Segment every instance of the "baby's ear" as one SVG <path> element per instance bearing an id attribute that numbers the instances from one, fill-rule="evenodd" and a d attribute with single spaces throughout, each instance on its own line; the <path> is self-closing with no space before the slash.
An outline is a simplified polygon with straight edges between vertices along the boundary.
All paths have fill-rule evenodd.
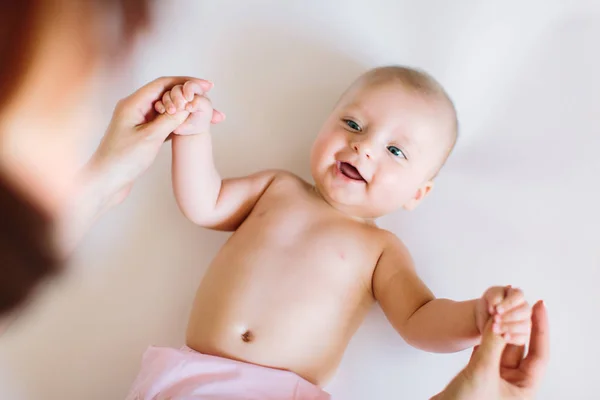
<path id="1" fill-rule="evenodd" d="M 413 198 L 412 198 L 406 203 L 403 206 L 404 209 L 410 211 L 414 210 L 421 202 L 431 191 L 433 189 L 434 183 L 431 179 L 422 184 L 417 190 Z"/>

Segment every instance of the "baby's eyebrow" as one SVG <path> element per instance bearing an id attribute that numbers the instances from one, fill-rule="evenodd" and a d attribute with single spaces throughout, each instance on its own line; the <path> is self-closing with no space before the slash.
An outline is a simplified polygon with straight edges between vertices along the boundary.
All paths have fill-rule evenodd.
<path id="1" fill-rule="evenodd" d="M 416 141 L 414 139 L 410 134 L 408 134 L 402 126 L 396 126 L 393 130 L 392 134 L 395 139 L 397 139 L 397 142 L 403 145 L 410 146 L 414 146 Z"/>
<path id="2" fill-rule="evenodd" d="M 406 135 L 402 132 L 395 132 L 395 133 L 394 137 L 397 138 L 397 141 L 402 144 L 405 145 L 412 145 L 414 144 L 414 140 L 411 139 L 410 136 Z"/>
<path id="3" fill-rule="evenodd" d="M 347 112 L 354 112 L 365 113 L 365 111 L 360 105 L 360 104 L 355 103 L 351 103 L 342 108 L 342 111 Z"/>

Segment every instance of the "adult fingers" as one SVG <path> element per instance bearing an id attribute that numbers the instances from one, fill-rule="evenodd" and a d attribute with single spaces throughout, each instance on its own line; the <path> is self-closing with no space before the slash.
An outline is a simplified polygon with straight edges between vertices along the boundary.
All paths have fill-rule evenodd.
<path id="1" fill-rule="evenodd" d="M 474 356 L 478 350 L 479 349 L 479 345 L 475 345 L 477 346 L 474 346 L 469 360 L 469 363 L 473 360 Z"/>
<path id="2" fill-rule="evenodd" d="M 179 84 L 184 85 L 189 81 L 199 86 L 205 92 L 209 91 L 214 85 L 209 81 L 197 78 L 184 76 L 177 76 L 175 77 L 161 77 L 145 85 L 126 98 L 132 103 L 141 103 L 152 102 L 156 100 L 166 91 Z"/>
<path id="3" fill-rule="evenodd" d="M 502 355 L 500 367 L 513 369 L 518 368 L 523 358 L 525 347 L 523 346 L 507 345 Z"/>
<path id="4" fill-rule="evenodd" d="M 533 306 L 532 323 L 532 328 L 528 354 L 521 364 L 521 369 L 528 375 L 534 377 L 535 381 L 541 377 L 549 360 L 550 355 L 549 342 L 549 323 L 546 309 L 543 301 L 539 301 Z"/>
<path id="5" fill-rule="evenodd" d="M 504 349 L 506 344 L 502 337 L 493 333 L 492 326 L 492 319 L 490 319 L 484 329 L 481 343 L 478 349 L 473 356 L 470 365 L 477 370 L 483 370 L 492 373 L 498 374 L 499 367 Z"/>
<path id="6" fill-rule="evenodd" d="M 188 117 L 190 113 L 186 111 L 180 111 L 172 115 L 167 113 L 158 115 L 154 120 L 142 126 L 141 128 L 146 134 L 149 139 L 154 140 L 154 139 L 161 142 L 165 141 L 171 133 L 181 125 Z"/>
<path id="7" fill-rule="evenodd" d="M 120 101 L 115 109 L 115 113 L 120 115 L 121 122 L 133 126 L 141 124 L 145 122 L 145 117 L 152 108 L 155 101 L 159 100 L 164 92 L 179 84 L 183 85 L 189 81 L 194 83 L 205 91 L 209 91 L 214 85 L 209 81 L 197 78 L 185 76 L 175 76 L 171 77 L 162 77 L 150 82 Z"/>

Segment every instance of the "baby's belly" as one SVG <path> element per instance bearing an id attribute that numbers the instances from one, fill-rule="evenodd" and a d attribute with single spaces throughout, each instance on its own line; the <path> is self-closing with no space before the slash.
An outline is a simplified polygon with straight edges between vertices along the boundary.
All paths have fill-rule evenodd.
<path id="1" fill-rule="evenodd" d="M 278 369 L 291 371 L 312 383 L 323 387 L 333 374 L 342 356 L 347 343 L 346 336 L 336 336 L 330 334 L 322 339 L 328 342 L 335 342 L 334 346 L 323 348 L 321 344 L 302 336 L 290 323 L 285 328 L 279 324 L 266 324 L 256 323 L 250 319 L 225 316 L 219 321 L 204 319 L 192 320 L 188 329 L 187 346 L 199 352 Z"/>
<path id="2" fill-rule="evenodd" d="M 372 303 L 372 299 L 363 292 L 355 282 L 347 276 L 339 278 L 326 274 L 316 274 L 309 265 L 296 265 L 292 262 L 285 265 L 259 265 L 217 256 L 207 273 L 197 293 L 188 327 L 187 345 L 197 351 L 204 353 L 280 369 L 289 370 L 318 385 L 324 385 L 334 372 L 350 339 L 358 327 Z"/>

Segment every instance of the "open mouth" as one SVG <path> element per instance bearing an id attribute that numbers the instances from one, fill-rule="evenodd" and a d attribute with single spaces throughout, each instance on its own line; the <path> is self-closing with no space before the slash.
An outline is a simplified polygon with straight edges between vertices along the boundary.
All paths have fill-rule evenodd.
<path id="1" fill-rule="evenodd" d="M 358 170 L 352 165 L 346 162 L 338 162 L 338 168 L 341 173 L 348 178 L 354 180 L 358 181 L 367 182 L 366 181 L 362 176 Z"/>

